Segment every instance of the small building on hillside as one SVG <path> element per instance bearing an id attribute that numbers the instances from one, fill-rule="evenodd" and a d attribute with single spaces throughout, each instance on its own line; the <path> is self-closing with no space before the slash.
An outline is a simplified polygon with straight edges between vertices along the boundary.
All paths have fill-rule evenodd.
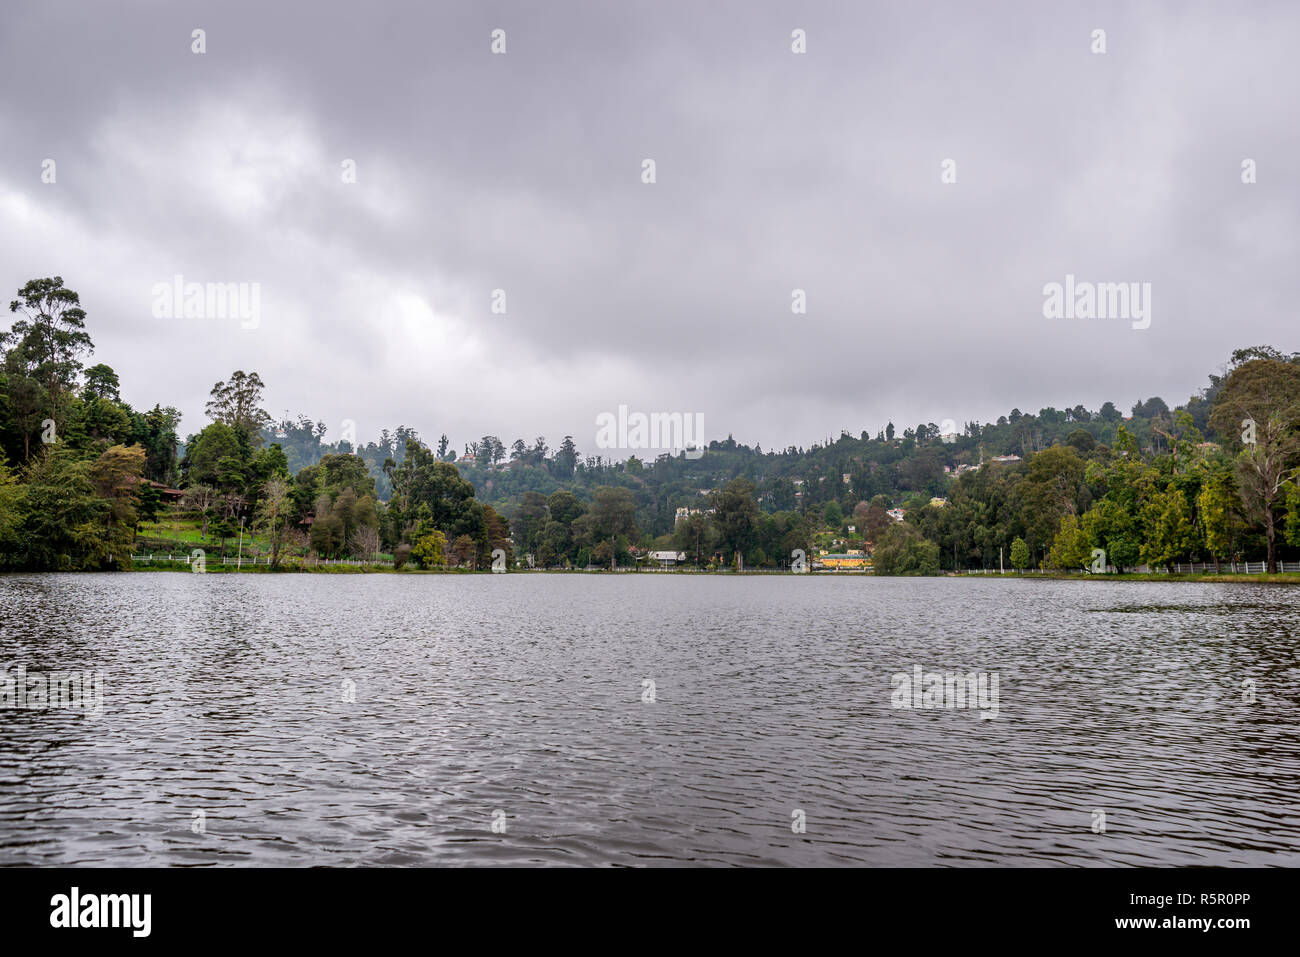
<path id="1" fill-rule="evenodd" d="M 161 502 L 165 505 L 173 505 L 179 503 L 184 494 L 183 490 L 169 487 L 156 481 L 133 477 L 127 478 L 128 484 L 146 485 L 156 490 L 159 494 Z"/>

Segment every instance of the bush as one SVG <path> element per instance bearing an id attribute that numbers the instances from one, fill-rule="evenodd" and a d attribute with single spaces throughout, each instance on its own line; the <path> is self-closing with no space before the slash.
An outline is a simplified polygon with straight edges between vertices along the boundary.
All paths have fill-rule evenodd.
<path id="1" fill-rule="evenodd" d="M 873 569 L 877 575 L 901 576 L 939 575 L 939 545 L 926 539 L 917 528 L 905 523 L 898 523 L 880 535 L 873 553 Z"/>
<path id="2" fill-rule="evenodd" d="M 420 537 L 412 549 L 408 545 L 408 555 L 416 560 L 420 567 L 426 569 L 433 566 L 440 566 L 444 564 L 445 560 L 444 550 L 446 545 L 446 537 L 442 532 L 435 530 Z"/>
<path id="3" fill-rule="evenodd" d="M 1077 516 L 1069 514 L 1062 517 L 1058 533 L 1050 549 L 1045 563 L 1047 567 L 1064 570 L 1076 570 L 1089 567 L 1092 560 L 1090 539 L 1085 531 L 1080 528 Z"/>
<path id="4" fill-rule="evenodd" d="M 407 563 L 411 556 L 412 548 L 409 544 L 401 544 L 395 549 L 393 557 L 395 570 L 399 570 Z"/>

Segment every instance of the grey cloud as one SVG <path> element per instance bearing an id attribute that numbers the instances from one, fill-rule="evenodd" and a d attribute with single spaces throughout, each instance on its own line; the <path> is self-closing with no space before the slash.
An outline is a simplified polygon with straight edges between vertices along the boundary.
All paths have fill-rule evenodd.
<path id="1" fill-rule="evenodd" d="M 1296 293 L 1296 10 L 1278 4 L 1236 8 L 1104 4 L 1072 12 L 1035 4 L 414 4 L 221 4 L 177 8 L 143 3 L 121 10 L 30 4 L 6 8 L 0 46 L 0 205 L 7 283 L 57 272 L 83 294 L 101 359 L 117 367 L 131 402 L 178 404 L 196 431 L 207 387 L 236 367 L 257 369 L 269 385 L 268 405 L 336 423 L 354 418 L 364 436 L 401 421 L 460 444 L 480 434 L 574 436 L 590 452 L 595 414 L 618 406 L 705 412 L 707 432 L 774 447 L 895 423 L 993 418 L 1014 406 L 1128 404 L 1152 392 L 1179 403 L 1237 346 L 1269 341 L 1287 349 Z M 148 315 L 148 288 L 179 273 L 199 281 L 260 281 L 267 313 L 257 331 L 217 323 L 163 324 Z M 1153 283 L 1153 325 L 1043 319 L 1041 288 L 1070 272 L 1085 279 Z M 58 185 L 39 183 L 39 162 L 58 159 Z M 1242 158 L 1259 162 L 1259 184 L 1239 183 Z M 809 314 L 790 314 L 791 289 L 807 290 Z M 492 57 L 488 34 L 505 28 L 509 53 Z M 208 54 L 189 53 L 192 28 L 207 29 Z M 791 55 L 789 33 L 807 29 L 809 53 Z M 508 315 L 490 314 L 492 289 L 507 290 Z M 1090 54 L 1089 33 L 1105 28 L 1109 52 Z M 940 184 L 940 161 L 956 159 L 958 183 Z M 340 184 L 342 159 L 357 160 L 358 183 Z M 659 164 L 654 187 L 638 180 L 644 157 Z"/>

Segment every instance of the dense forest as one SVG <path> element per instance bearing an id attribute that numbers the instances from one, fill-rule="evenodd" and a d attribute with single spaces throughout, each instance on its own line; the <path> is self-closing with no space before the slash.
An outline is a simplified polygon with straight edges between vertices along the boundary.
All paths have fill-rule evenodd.
<path id="1" fill-rule="evenodd" d="M 15 569 L 128 569 L 141 549 L 167 546 L 185 528 L 207 547 L 223 550 L 238 534 L 241 554 L 263 555 L 272 566 L 307 557 L 391 558 L 396 566 L 485 568 L 499 548 L 513 567 L 632 567 L 651 550 L 672 549 L 701 567 L 787 567 L 795 550 L 870 553 L 877 574 L 932 574 L 947 569 L 1014 567 L 1077 569 L 1095 566 L 1097 548 L 1116 570 L 1186 561 L 1265 560 L 1271 571 L 1300 545 L 1300 356 L 1261 346 L 1237 350 L 1200 391 L 1173 409 L 1159 396 L 1136 401 L 1127 417 L 1114 403 L 1010 412 L 993 423 L 969 422 L 944 434 L 934 423 L 877 428 L 776 451 L 715 439 L 700 458 L 663 454 L 651 461 L 583 456 L 571 435 L 551 450 L 544 437 L 510 443 L 488 434 L 456 450 L 445 433 L 431 444 L 400 424 L 368 442 L 325 441 L 328 429 L 306 415 L 273 417 L 263 408 L 264 383 L 257 372 L 237 371 L 212 386 L 203 427 L 181 439 L 180 414 L 168 405 L 139 412 L 121 399 L 117 373 L 97 362 L 80 297 L 56 277 L 28 281 L 9 306 L 14 320 L 0 338 L 0 567 Z"/>

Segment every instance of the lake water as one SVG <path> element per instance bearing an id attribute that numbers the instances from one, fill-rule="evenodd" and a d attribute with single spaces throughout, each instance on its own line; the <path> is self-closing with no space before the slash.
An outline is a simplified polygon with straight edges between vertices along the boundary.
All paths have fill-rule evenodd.
<path id="1" fill-rule="evenodd" d="M 151 865 L 1045 865 L 1300 865 L 1300 588 L 1272 585 L 782 576 L 558 575 L 211 575 L 144 573 L 0 576 L 0 667 L 104 672 L 102 710 L 0 707 L 0 863 Z M 996 708 L 930 708 L 894 686 L 916 669 L 996 677 Z"/>

